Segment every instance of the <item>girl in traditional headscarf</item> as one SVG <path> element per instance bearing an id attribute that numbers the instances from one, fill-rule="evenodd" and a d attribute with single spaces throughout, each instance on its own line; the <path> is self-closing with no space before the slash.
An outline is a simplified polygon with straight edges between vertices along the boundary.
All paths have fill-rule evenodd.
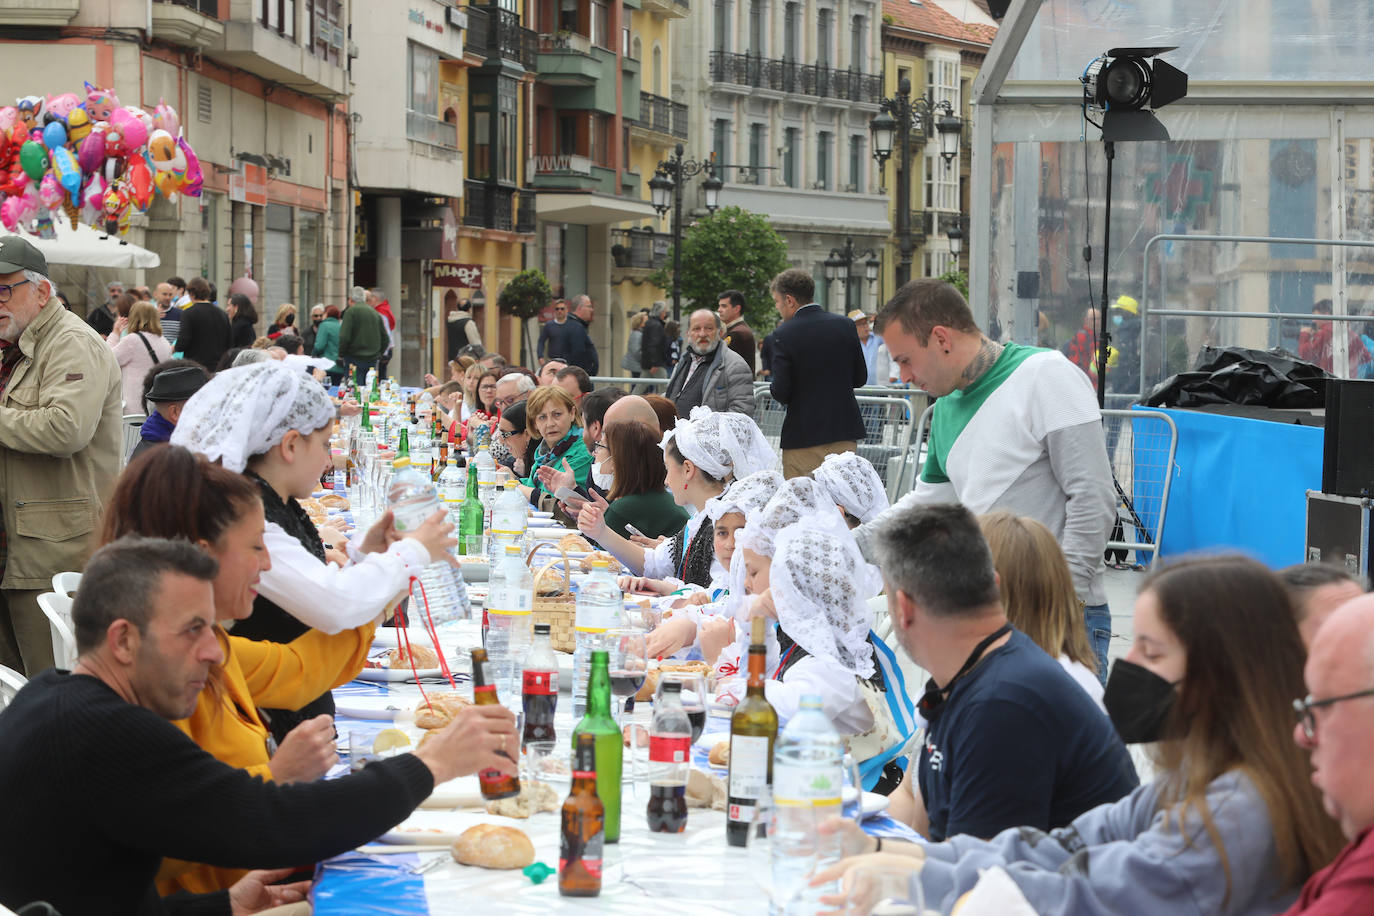
<path id="1" fill-rule="evenodd" d="M 837 508 L 812 479 L 794 477 L 778 491 L 760 513 L 736 535 L 736 553 L 732 565 L 732 585 L 742 582 L 746 605 L 742 617 L 764 615 L 777 621 L 778 662 L 769 665 L 766 697 L 784 720 L 797 712 L 803 695 L 821 695 L 825 714 L 843 735 L 858 735 L 873 728 L 874 718 L 861 681 L 880 691 L 884 688 L 870 641 L 866 565 Z M 720 698 L 736 703 L 744 694 L 744 679 L 727 681 Z"/>
<path id="2" fill-rule="evenodd" d="M 398 538 L 389 511 L 362 536 L 347 544 L 347 554 L 328 559 L 318 531 L 298 500 L 311 496 L 330 461 L 329 443 L 335 408 L 321 384 L 274 361 L 219 372 L 187 402 L 171 441 L 254 480 L 261 494 L 266 517 L 265 544 L 273 564 L 263 573 L 251 617 L 236 624 L 234 635 L 288 644 L 311 628 L 332 634 L 372 621 L 407 594 L 410 582 L 430 563 L 444 560 L 455 542 L 441 510 L 409 536 Z M 333 714 L 333 697 L 327 692 L 300 710 L 269 710 L 273 734 L 279 742 L 299 722 L 322 713 Z"/>
<path id="3" fill-rule="evenodd" d="M 688 420 L 679 420 L 674 429 L 665 433 L 661 445 L 664 451 L 667 483 L 676 503 L 694 513 L 682 530 L 654 548 L 645 548 L 616 534 L 605 525 L 603 514 L 606 505 L 603 499 L 585 506 L 578 516 L 579 531 L 601 544 L 635 575 L 658 579 L 670 578 L 708 588 L 714 579 L 724 579 L 725 570 L 714 556 L 712 527 L 704 524 L 707 518 L 704 509 L 708 500 L 721 494 L 731 482 L 759 471 L 777 469 L 777 458 L 754 421 L 741 413 L 716 413 L 705 407 L 696 407 Z"/>
<path id="4" fill-rule="evenodd" d="M 850 451 L 826 456 L 822 464 L 812 472 L 812 476 L 822 487 L 843 514 L 850 530 L 870 521 L 889 506 L 886 489 L 874 466 L 866 459 Z"/>

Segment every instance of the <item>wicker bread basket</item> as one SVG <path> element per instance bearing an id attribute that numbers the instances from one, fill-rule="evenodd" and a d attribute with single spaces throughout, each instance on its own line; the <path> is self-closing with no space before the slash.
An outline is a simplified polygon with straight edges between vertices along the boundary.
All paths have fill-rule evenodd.
<path id="1" fill-rule="evenodd" d="M 571 561 L 566 552 L 560 547 L 561 557 L 553 559 L 541 566 L 534 576 L 535 592 L 532 608 L 532 624 L 547 623 L 550 627 L 551 646 L 555 651 L 572 654 L 576 646 L 575 626 L 576 603 L 571 584 Z M 541 544 L 531 549 L 526 557 L 526 563 L 530 562 Z M 564 565 L 561 576 L 554 568 L 560 561 Z"/>

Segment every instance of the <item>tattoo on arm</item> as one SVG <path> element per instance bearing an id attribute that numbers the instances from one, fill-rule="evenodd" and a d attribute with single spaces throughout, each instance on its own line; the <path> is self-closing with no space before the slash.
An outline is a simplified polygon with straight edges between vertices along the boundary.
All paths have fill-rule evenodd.
<path id="1" fill-rule="evenodd" d="M 996 361 L 1003 351 L 1003 345 L 992 341 L 986 337 L 983 337 L 978 352 L 964 370 L 960 378 L 966 386 L 971 384 L 981 377 Z"/>

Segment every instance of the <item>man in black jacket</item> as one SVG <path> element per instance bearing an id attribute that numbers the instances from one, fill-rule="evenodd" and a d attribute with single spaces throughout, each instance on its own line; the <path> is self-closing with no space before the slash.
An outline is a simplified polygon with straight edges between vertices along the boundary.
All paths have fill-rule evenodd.
<path id="1" fill-rule="evenodd" d="M 649 315 L 642 329 L 641 344 L 641 363 L 643 376 L 649 378 L 667 378 L 668 369 L 672 364 L 669 341 L 664 322 L 668 309 L 666 301 L 658 300 L 651 305 Z"/>
<path id="2" fill-rule="evenodd" d="M 806 271 L 794 268 L 783 271 L 773 279 L 770 289 L 783 323 L 772 332 L 771 393 L 774 399 L 788 408 L 782 427 L 781 442 L 784 478 L 806 476 L 823 462 L 825 455 L 853 451 L 864 436 L 864 426 L 853 391 L 867 381 L 867 367 L 854 323 L 843 316 L 827 313 L 813 301 L 815 283 Z"/>
<path id="3" fill-rule="evenodd" d="M 194 301 L 182 311 L 177 348 L 185 358 L 198 362 L 209 371 L 214 372 L 220 360 L 231 344 L 231 326 L 227 313 L 211 301 L 212 291 L 208 281 L 200 277 L 193 277 L 186 288 Z"/>
<path id="4" fill-rule="evenodd" d="M 589 328 L 595 313 L 591 298 L 584 293 L 571 299 L 572 311 L 568 324 L 569 332 L 569 351 L 566 355 L 568 362 L 585 370 L 589 376 L 597 376 L 599 369 L 599 354 L 590 334 Z"/>

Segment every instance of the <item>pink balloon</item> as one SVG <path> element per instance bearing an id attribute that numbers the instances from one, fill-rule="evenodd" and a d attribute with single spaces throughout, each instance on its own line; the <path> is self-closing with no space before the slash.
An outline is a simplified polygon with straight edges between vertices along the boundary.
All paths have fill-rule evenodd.
<path id="1" fill-rule="evenodd" d="M 98 172 L 106 157 L 106 143 L 105 130 L 98 126 L 81 142 L 78 153 L 78 163 L 84 173 Z"/>
<path id="2" fill-rule="evenodd" d="M 203 172 L 197 156 L 185 138 L 179 138 L 180 149 L 184 153 L 186 162 L 185 177 L 182 183 L 182 192 L 191 197 L 200 197 L 203 185 Z"/>
<path id="3" fill-rule="evenodd" d="M 118 108 L 111 114 L 105 140 L 107 156 L 124 157 L 145 146 L 148 136 L 147 129 L 141 119 L 125 108 Z"/>

